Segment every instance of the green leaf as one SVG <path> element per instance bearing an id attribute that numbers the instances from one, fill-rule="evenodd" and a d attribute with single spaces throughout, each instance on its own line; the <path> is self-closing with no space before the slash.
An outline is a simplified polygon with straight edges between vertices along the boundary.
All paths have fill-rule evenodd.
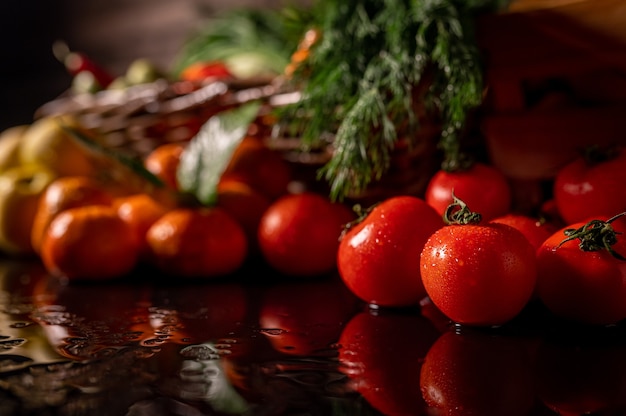
<path id="1" fill-rule="evenodd" d="M 124 153 L 104 145 L 75 127 L 64 124 L 59 118 L 60 126 L 68 135 L 91 152 L 91 154 L 98 157 L 98 161 L 101 164 L 100 169 L 126 169 L 124 173 L 132 174 L 152 185 L 163 188 L 164 184 L 161 179 L 145 168 L 141 160 L 131 157 Z"/>
<path id="2" fill-rule="evenodd" d="M 244 138 L 252 121 L 256 118 L 260 106 L 260 102 L 251 102 L 237 108 L 222 112 L 212 117 L 204 124 L 199 132 L 190 142 L 181 156 L 177 173 L 177 178 L 180 191 L 194 195 L 201 204 L 210 206 L 216 204 L 217 194 L 217 186 L 221 176 L 228 164 L 236 148 Z"/>

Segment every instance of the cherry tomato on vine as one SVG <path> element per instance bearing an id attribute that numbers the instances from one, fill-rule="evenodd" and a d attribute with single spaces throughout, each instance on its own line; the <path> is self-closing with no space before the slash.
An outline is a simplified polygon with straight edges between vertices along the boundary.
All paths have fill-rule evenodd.
<path id="1" fill-rule="evenodd" d="M 626 194 L 623 190 L 626 179 L 626 150 L 619 148 L 582 155 L 559 170 L 555 178 L 553 189 L 555 203 L 559 213 L 566 224 L 584 221 L 603 216 L 609 217 L 615 214 L 626 210 Z"/>
<path id="2" fill-rule="evenodd" d="M 373 207 L 362 221 L 348 230 L 340 242 L 337 260 L 338 269 L 341 277 L 350 290 L 360 298 L 371 304 L 394 307 L 417 305 L 426 295 L 420 276 L 419 256 L 427 239 L 434 232 L 443 226 L 442 218 L 421 198 L 410 196 L 396 196 L 388 199 Z"/>
<path id="3" fill-rule="evenodd" d="M 495 167 L 481 163 L 474 163 L 469 169 L 465 170 L 450 172 L 443 170 L 438 171 L 431 179 L 428 184 L 425 195 L 425 199 L 441 216 L 453 201 L 453 194 L 464 201 L 473 210 L 480 213 L 485 221 L 508 213 L 512 203 L 512 190 L 505 176 Z"/>
<path id="4" fill-rule="evenodd" d="M 457 323 L 481 326 L 496 326 L 508 322 L 520 313 L 529 301 L 533 293 L 537 275 L 535 250 L 521 232 L 507 225 L 495 223 L 481 223 L 480 215 L 470 211 L 460 199 L 456 198 L 445 217 L 449 224 L 434 233 L 427 241 L 421 254 L 421 273 L 424 286 L 431 300 L 444 314 Z"/>
<path id="5" fill-rule="evenodd" d="M 614 324 L 626 318 L 626 260 L 622 256 L 626 256 L 626 239 L 615 233 L 624 230 L 623 222 L 617 221 L 623 217 L 616 216 L 610 219 L 575 223 L 558 231 L 545 241 L 537 251 L 538 276 L 537 281 L 537 294 L 546 307 L 556 315 L 569 320 L 595 325 Z"/>

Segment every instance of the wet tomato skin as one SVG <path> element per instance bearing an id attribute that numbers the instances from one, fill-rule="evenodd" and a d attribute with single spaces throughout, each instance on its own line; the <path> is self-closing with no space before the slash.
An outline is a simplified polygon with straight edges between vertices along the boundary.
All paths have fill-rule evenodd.
<path id="1" fill-rule="evenodd" d="M 421 198 L 410 196 L 400 196 L 387 199 L 374 207 L 364 220 L 349 230 L 343 237 L 339 246 L 337 261 L 340 276 L 352 292 L 368 303 L 389 307 L 398 307 L 418 304 L 426 295 L 420 276 L 419 257 L 424 244 L 430 235 L 443 226 L 443 219 Z"/>
<path id="2" fill-rule="evenodd" d="M 591 164 L 582 156 L 565 165 L 557 174 L 554 181 L 553 190 L 554 198 L 557 209 L 566 224 L 588 220 L 593 217 L 604 216 L 610 217 L 626 210 L 626 193 L 622 191 L 626 178 L 626 150 L 620 148 L 615 156 L 604 161 Z"/>
<path id="3" fill-rule="evenodd" d="M 494 223 L 470 225 L 448 225 L 434 233 L 426 243 L 421 255 L 421 274 L 426 291 L 432 301 L 444 314 L 457 323 L 481 326 L 497 326 L 507 322 L 519 314 L 529 301 L 533 293 L 536 280 L 536 267 L 535 250 L 527 239 L 517 230 L 507 225 Z"/>
<path id="4" fill-rule="evenodd" d="M 529 241 L 533 247 L 537 248 L 558 229 L 553 223 L 548 222 L 544 222 L 537 218 L 528 215 L 513 213 L 509 213 L 496 218 L 491 221 L 508 225 L 520 231 Z"/>
<path id="5" fill-rule="evenodd" d="M 336 268 L 336 258 L 340 235 L 345 225 L 354 219 L 354 214 L 348 206 L 341 203 L 333 203 L 323 195 L 310 192 L 305 192 L 294 194 L 288 194 L 274 201 L 266 210 L 259 221 L 258 234 L 258 244 L 263 257 L 272 268 L 286 276 L 297 277 L 315 277 L 333 272 Z"/>
<path id="6" fill-rule="evenodd" d="M 591 251 L 580 250 L 578 238 L 562 243 L 567 238 L 564 229 L 576 229 L 586 224 L 581 222 L 566 227 L 556 232 L 541 245 L 537 252 L 538 277 L 537 282 L 537 294 L 546 307 L 559 317 L 593 325 L 604 325 L 613 324 L 626 318 L 626 262 L 615 258 L 607 250 Z M 618 235 L 618 241 L 612 248 L 622 255 L 626 255 L 626 241 Z M 614 227 L 618 232 L 624 225 L 619 221 Z"/>
<path id="7" fill-rule="evenodd" d="M 425 199 L 441 216 L 453 201 L 452 193 L 465 202 L 472 211 L 479 212 L 486 221 L 505 214 L 509 212 L 512 202 L 512 190 L 505 176 L 493 166 L 480 163 L 475 163 L 470 169 L 456 172 L 450 172 L 443 170 L 438 171 L 430 180 L 425 193 Z"/>

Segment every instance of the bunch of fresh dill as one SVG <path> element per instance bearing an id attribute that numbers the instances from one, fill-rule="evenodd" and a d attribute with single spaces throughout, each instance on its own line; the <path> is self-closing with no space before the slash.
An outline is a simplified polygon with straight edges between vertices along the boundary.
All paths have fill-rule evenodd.
<path id="1" fill-rule="evenodd" d="M 413 138 L 420 127 L 420 121 L 415 112 L 416 106 L 422 106 L 441 125 L 441 135 L 438 144 L 444 155 L 444 169 L 457 169 L 461 163 L 460 144 L 469 111 L 481 104 L 483 93 L 483 68 L 474 33 L 477 15 L 503 9 L 509 2 L 505 0 L 322 0 L 316 5 L 317 26 L 322 39 L 312 47 L 309 57 L 295 72 L 291 81 L 302 91 L 301 100 L 281 110 L 281 119 L 301 135 L 304 148 L 312 149 L 322 144 L 323 138 L 332 135 L 333 157 L 319 172 L 319 177 L 329 181 L 332 198 L 340 200 L 350 194 L 358 194 L 387 172 L 392 162 L 391 153 L 400 137 Z M 415 88 L 428 82 L 426 93 L 416 96 Z"/>

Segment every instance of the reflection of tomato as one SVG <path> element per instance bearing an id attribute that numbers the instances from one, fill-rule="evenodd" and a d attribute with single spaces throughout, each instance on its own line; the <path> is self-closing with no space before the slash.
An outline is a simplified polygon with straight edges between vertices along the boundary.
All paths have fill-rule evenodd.
<path id="1" fill-rule="evenodd" d="M 345 323 L 356 310 L 357 300 L 338 279 L 329 279 L 283 284 L 267 288 L 262 299 L 259 314 L 259 323 L 263 334 L 268 338 L 275 349 L 283 353 L 293 355 L 307 355 L 324 354 L 338 338 Z"/>
<path id="2" fill-rule="evenodd" d="M 527 416 L 534 403 L 534 392 L 532 382 L 532 374 L 529 367 L 531 362 L 526 345 L 519 340 L 477 332 L 457 333 L 449 331 L 443 334 L 433 345 L 426 356 L 421 372 L 421 387 L 423 396 L 429 406 L 439 409 L 444 414 L 449 415 L 514 416 Z"/>
<path id="3" fill-rule="evenodd" d="M 369 311 L 357 314 L 345 326 L 339 340 L 340 347 L 339 356 L 343 371 L 350 377 L 355 388 L 368 402 L 371 406 L 387 415 L 415 415 L 424 414 L 425 405 L 421 398 L 419 386 L 420 370 L 424 357 L 432 344 L 436 340 L 438 333 L 428 320 L 418 314 L 402 313 L 395 311 L 382 311 L 377 313 Z"/>
<path id="4" fill-rule="evenodd" d="M 615 324 L 626 318 L 626 286 L 624 282 L 626 278 L 626 269 L 623 261 L 615 257 L 603 247 L 597 247 L 593 250 L 584 250 L 579 246 L 583 240 L 590 241 L 592 230 L 598 231 L 598 236 L 608 236 L 615 231 L 615 240 L 611 248 L 622 256 L 626 254 L 626 236 L 621 234 L 624 230 L 624 222 L 616 220 L 610 224 L 604 222 L 574 223 L 556 232 L 539 247 L 536 254 L 538 271 L 537 282 L 537 295 L 551 312 L 560 317 L 577 322 L 599 325 Z M 585 233 L 578 238 L 564 241 L 569 238 L 565 233 L 566 229 L 576 230 L 582 227 L 586 228 Z M 595 224 L 592 228 L 588 224 Z"/>
<path id="5" fill-rule="evenodd" d="M 153 337 L 152 330 L 149 321 L 149 289 L 140 285 L 120 282 L 108 284 L 64 284 L 56 278 L 42 279 L 35 287 L 33 295 L 34 309 L 33 317 L 44 329 L 52 345 L 64 356 L 76 359 L 92 359 L 116 349 L 136 344 L 145 338 Z"/>
<path id="6" fill-rule="evenodd" d="M 215 342 L 229 338 L 237 338 L 237 334 L 245 321 L 248 310 L 248 295 L 246 290 L 241 284 L 231 283 L 212 282 L 208 284 L 188 284 L 177 286 L 159 287 L 155 288 L 155 296 L 152 300 L 153 305 L 151 319 L 156 331 L 167 336 L 170 342 L 189 343 Z"/>
<path id="7" fill-rule="evenodd" d="M 561 415 L 573 415 L 592 414 L 614 410 L 616 406 L 624 405 L 623 396 L 626 385 L 626 348 L 622 345 L 581 345 L 575 342 L 561 343 L 555 343 L 543 342 L 538 349 L 536 359 L 535 372 L 537 395 L 548 407 Z"/>

